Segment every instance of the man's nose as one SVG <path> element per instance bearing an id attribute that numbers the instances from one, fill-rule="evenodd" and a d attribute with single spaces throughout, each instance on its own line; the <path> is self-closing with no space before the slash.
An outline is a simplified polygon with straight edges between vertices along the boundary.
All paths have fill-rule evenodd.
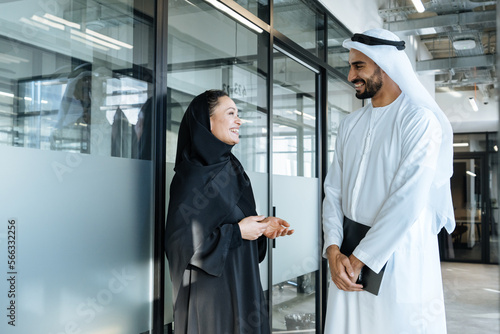
<path id="1" fill-rule="evenodd" d="M 349 78 L 347 78 L 349 82 L 353 82 L 352 81 L 357 75 L 353 69 L 352 68 L 349 70 L 348 77 Z"/>

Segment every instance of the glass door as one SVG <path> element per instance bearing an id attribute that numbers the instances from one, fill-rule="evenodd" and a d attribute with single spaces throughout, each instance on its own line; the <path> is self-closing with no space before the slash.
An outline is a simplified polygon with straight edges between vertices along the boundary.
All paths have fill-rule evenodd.
<path id="1" fill-rule="evenodd" d="M 459 261 L 464 262 L 489 262 L 489 210 L 486 201 L 489 196 L 486 186 L 487 176 L 485 172 L 485 160 L 482 154 L 455 154 L 454 165 L 454 173 L 451 179 L 451 187 L 456 223 L 456 227 L 451 236 L 445 232 L 441 232 L 441 250 L 443 260 Z"/>
<path id="2" fill-rule="evenodd" d="M 294 235 L 276 239 L 272 253 L 272 332 L 307 333 L 316 331 L 316 318 L 317 282 L 319 265 L 320 231 L 319 205 L 320 201 L 320 184 L 317 171 L 317 128 L 316 82 L 317 74 L 313 71 L 286 55 L 275 50 L 273 60 L 272 173 L 272 201 L 276 215 L 288 221 L 295 230 Z"/>
<path id="3" fill-rule="evenodd" d="M 269 215 L 268 128 L 267 80 L 269 35 L 265 32 L 252 30 L 202 0 L 170 2 L 168 8 L 168 64 L 167 83 L 168 87 L 166 99 L 167 113 L 166 186 L 168 188 L 173 177 L 178 133 L 181 120 L 188 105 L 194 97 L 208 89 L 220 89 L 226 91 L 238 108 L 240 117 L 243 123 L 240 129 L 240 143 L 232 149 L 233 154 L 239 159 L 251 181 L 259 215 Z M 260 274 L 262 286 L 267 296 L 268 284 L 268 266 L 267 257 L 260 265 Z M 173 306 L 171 296 L 166 296 L 165 301 L 165 322 L 173 322 Z M 171 294 L 171 282 L 167 271 L 165 285 L 166 293 Z M 254 4 L 248 4 L 249 8 L 254 8 Z"/>

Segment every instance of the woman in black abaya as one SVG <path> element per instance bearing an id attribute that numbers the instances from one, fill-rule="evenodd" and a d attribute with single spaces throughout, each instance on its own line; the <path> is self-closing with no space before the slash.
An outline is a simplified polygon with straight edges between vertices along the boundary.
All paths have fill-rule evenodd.
<path id="1" fill-rule="evenodd" d="M 258 264 L 265 256 L 267 239 L 292 234 L 288 223 L 282 219 L 257 215 L 251 184 L 241 164 L 231 152 L 232 147 L 239 142 L 239 128 L 241 124 L 235 104 L 223 91 L 209 90 L 195 97 L 187 109 L 180 126 L 174 176 L 170 189 L 170 199 L 167 219 L 165 249 L 169 264 L 173 286 L 174 304 L 174 322 L 176 334 L 270 334 L 267 306 L 261 287 Z"/>

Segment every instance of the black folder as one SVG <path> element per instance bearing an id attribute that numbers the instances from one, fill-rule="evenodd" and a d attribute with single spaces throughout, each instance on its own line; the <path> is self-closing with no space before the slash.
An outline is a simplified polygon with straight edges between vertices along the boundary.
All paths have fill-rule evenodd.
<path id="1" fill-rule="evenodd" d="M 344 238 L 340 250 L 345 256 L 350 256 L 354 250 L 367 233 L 371 226 L 369 226 L 358 223 L 344 216 L 343 228 Z M 356 283 L 364 285 L 362 289 L 375 295 L 378 295 L 381 283 L 385 268 L 385 264 L 378 274 L 365 265 L 362 269 L 359 277 Z"/>

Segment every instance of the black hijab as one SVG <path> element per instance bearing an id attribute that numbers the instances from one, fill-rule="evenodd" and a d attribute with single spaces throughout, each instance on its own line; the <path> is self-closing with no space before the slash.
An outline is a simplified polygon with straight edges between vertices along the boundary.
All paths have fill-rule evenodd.
<path id="1" fill-rule="evenodd" d="M 251 184 L 241 164 L 231 152 L 232 146 L 221 141 L 211 134 L 208 97 L 210 92 L 206 91 L 193 99 L 186 111 L 181 122 L 179 133 L 175 169 L 175 174 L 170 187 L 170 198 L 166 226 L 165 249 L 170 268 L 170 272 L 174 286 L 174 294 L 178 291 L 183 274 L 195 252 L 205 239 L 219 226 L 224 222 L 226 217 L 233 212 L 237 204 L 246 216 L 257 215 Z M 219 263 L 214 263 L 214 269 L 223 265 L 223 260 Z M 213 270 L 215 275 L 218 270 Z"/>

